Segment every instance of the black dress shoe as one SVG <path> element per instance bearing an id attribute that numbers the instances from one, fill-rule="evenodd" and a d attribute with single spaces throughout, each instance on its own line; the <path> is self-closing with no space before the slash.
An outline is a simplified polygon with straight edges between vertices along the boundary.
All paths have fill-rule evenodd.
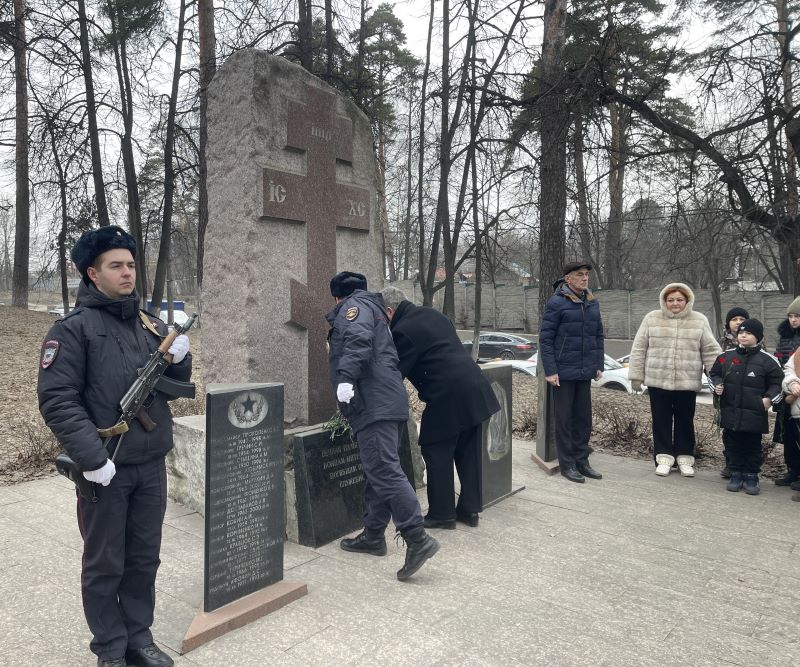
<path id="1" fill-rule="evenodd" d="M 471 527 L 477 527 L 479 523 L 479 513 L 467 513 L 457 512 L 457 521 L 465 524 Z"/>
<path id="2" fill-rule="evenodd" d="M 127 667 L 127 662 L 125 658 L 116 658 L 106 659 L 98 658 L 97 663 L 98 667 Z"/>
<path id="3" fill-rule="evenodd" d="M 567 468 L 561 470 L 561 475 L 569 480 L 573 482 L 580 483 L 586 482 L 584 476 L 580 474 L 576 468 Z"/>
<path id="4" fill-rule="evenodd" d="M 425 515 L 423 524 L 426 529 L 456 529 L 456 519 L 443 520 L 437 519 L 432 518 Z"/>
<path id="5" fill-rule="evenodd" d="M 602 474 L 595 470 L 588 464 L 577 465 L 577 470 L 580 474 L 586 477 L 597 480 L 602 479 Z"/>
<path id="6" fill-rule="evenodd" d="M 135 665 L 141 667 L 173 667 L 174 663 L 173 659 L 161 650 L 155 644 L 151 644 L 140 648 L 126 651 L 125 658 L 130 665 Z"/>

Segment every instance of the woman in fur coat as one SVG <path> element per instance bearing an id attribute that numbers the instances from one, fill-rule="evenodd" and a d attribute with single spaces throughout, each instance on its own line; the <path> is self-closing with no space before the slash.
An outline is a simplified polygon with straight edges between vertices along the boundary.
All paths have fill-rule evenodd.
<path id="1" fill-rule="evenodd" d="M 634 340 L 629 363 L 629 379 L 634 390 L 640 390 L 643 383 L 648 387 L 651 409 L 656 475 L 667 476 L 676 462 L 683 476 L 694 476 L 694 452 L 695 444 L 694 421 L 696 394 L 702 387 L 703 367 L 710 369 L 721 351 L 705 316 L 693 311 L 694 294 L 690 287 L 682 283 L 670 283 L 662 289 L 659 298 L 660 308 L 647 314 L 641 324 Z"/>

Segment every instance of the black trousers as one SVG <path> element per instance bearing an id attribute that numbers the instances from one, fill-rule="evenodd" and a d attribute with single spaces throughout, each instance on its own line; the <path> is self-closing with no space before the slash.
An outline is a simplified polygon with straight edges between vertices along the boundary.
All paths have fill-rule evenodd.
<path id="1" fill-rule="evenodd" d="M 762 434 L 758 433 L 735 431 L 723 429 L 723 441 L 728 454 L 729 468 L 731 472 L 748 473 L 760 473 L 762 461 Z"/>
<path id="2" fill-rule="evenodd" d="M 88 626 L 93 635 L 89 648 L 102 659 L 122 658 L 127 649 L 134 650 L 153 643 L 151 631 L 155 602 L 155 580 L 160 561 L 159 557 L 163 522 L 167 500 L 167 484 L 164 458 L 138 465 L 119 465 L 109 486 L 95 485 L 98 500 L 94 503 L 78 498 L 77 510 L 79 527 L 84 543 L 82 574 L 81 580 L 84 611 Z"/>
<path id="3" fill-rule="evenodd" d="M 366 479 L 365 493 L 364 526 L 371 531 L 384 531 L 391 518 L 401 533 L 408 529 L 424 525 L 419 503 L 416 493 L 402 469 L 399 458 L 399 448 L 402 429 L 405 422 L 393 421 L 381 421 L 367 425 L 355 434 Z"/>
<path id="4" fill-rule="evenodd" d="M 799 420 L 791 417 L 791 411 L 790 406 L 785 405 L 779 417 L 783 422 L 782 426 L 783 430 L 782 436 L 784 455 L 784 459 L 787 469 L 796 471 L 800 471 L 800 425 Z"/>
<path id="5" fill-rule="evenodd" d="M 654 456 L 660 454 L 668 454 L 675 457 L 682 455 L 694 455 L 695 443 L 694 420 L 696 401 L 696 391 L 676 391 L 666 390 L 654 387 L 648 387 L 652 419 L 652 428 L 654 447 Z"/>
<path id="6" fill-rule="evenodd" d="M 560 387 L 553 387 L 553 396 L 555 412 L 555 433 L 559 462 L 561 469 L 573 468 L 578 464 L 586 464 L 590 453 L 589 442 L 592 425 L 591 400 L 591 381 L 570 381 L 560 380 Z"/>
<path id="7" fill-rule="evenodd" d="M 456 519 L 456 514 L 478 514 L 482 507 L 481 448 L 482 424 L 477 424 L 447 439 L 422 445 L 421 450 L 426 464 L 427 476 L 427 494 L 429 506 L 428 515 L 431 519 L 444 520 Z M 454 461 L 461 489 L 456 505 L 453 467 Z"/>

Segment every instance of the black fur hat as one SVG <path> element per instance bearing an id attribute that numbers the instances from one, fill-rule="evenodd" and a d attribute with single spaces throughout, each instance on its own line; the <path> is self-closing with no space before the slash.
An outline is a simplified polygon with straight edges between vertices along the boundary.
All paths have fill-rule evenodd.
<path id="1" fill-rule="evenodd" d="M 87 275 L 87 270 L 99 255 L 110 250 L 119 248 L 129 250 L 135 259 L 136 253 L 136 244 L 134 238 L 119 226 L 107 226 L 84 232 L 75 244 L 71 252 L 71 258 L 83 277 L 84 282 L 89 283 L 90 281 Z"/>
<path id="2" fill-rule="evenodd" d="M 365 276 L 359 273 L 344 271 L 337 274 L 331 279 L 330 286 L 331 295 L 335 297 L 343 298 L 350 295 L 354 291 L 359 289 L 363 290 L 367 290 L 367 281 Z"/>

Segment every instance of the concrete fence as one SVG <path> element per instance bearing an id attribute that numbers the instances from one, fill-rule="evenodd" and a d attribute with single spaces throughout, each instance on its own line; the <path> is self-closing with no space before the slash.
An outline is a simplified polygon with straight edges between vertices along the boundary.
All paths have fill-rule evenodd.
<path id="1" fill-rule="evenodd" d="M 484 285 L 482 291 L 481 323 L 482 329 L 516 331 L 538 333 L 539 322 L 537 315 L 539 287 Z M 711 290 L 696 289 L 694 310 L 707 316 L 715 334 L 724 324 L 720 321 L 731 307 L 739 306 L 747 309 L 752 317 L 760 319 L 765 325 L 766 344 L 773 349 L 778 339 L 776 328 L 786 317 L 786 309 L 794 298 L 790 295 L 773 292 L 743 291 L 726 291 L 721 294 L 721 311 L 718 322 L 714 313 Z M 594 294 L 600 304 L 606 338 L 633 339 L 644 315 L 658 307 L 660 289 L 635 290 L 595 290 Z M 455 292 L 455 315 L 457 328 L 470 329 L 474 326 L 474 310 L 475 287 L 469 283 L 458 283 Z M 422 304 L 422 292 L 417 282 L 409 280 L 390 283 L 403 291 L 413 303 Z M 433 307 L 441 309 L 445 291 L 440 290 L 435 293 Z"/>

